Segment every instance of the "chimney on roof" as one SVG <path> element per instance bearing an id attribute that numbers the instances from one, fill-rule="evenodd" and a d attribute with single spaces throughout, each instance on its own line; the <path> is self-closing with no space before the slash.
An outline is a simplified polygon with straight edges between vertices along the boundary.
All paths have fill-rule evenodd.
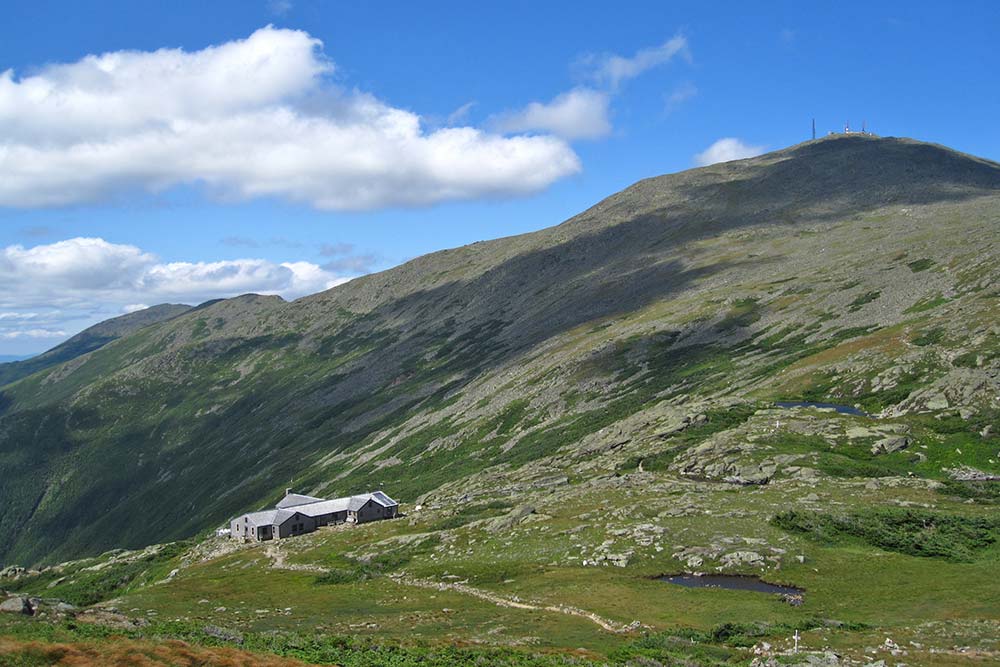
<path id="1" fill-rule="evenodd" d="M 285 495 L 287 496 L 291 494 L 292 493 L 292 489 L 290 488 L 286 488 L 285 491 Z"/>

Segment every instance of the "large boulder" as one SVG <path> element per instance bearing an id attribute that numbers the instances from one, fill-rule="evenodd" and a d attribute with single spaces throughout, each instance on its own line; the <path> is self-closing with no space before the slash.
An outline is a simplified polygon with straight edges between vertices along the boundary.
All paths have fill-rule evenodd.
<path id="1" fill-rule="evenodd" d="M 28 599 L 18 596 L 12 596 L 0 603 L 0 612 L 7 613 L 14 613 L 28 615 L 32 615 L 33 609 Z"/>
<path id="2" fill-rule="evenodd" d="M 884 438 L 875 443 L 871 449 L 872 454 L 878 455 L 891 453 L 905 449 L 911 444 L 910 438 L 902 435 L 897 435 Z"/>
<path id="3" fill-rule="evenodd" d="M 52 605 L 52 609 L 57 613 L 64 614 L 72 614 L 77 611 L 77 607 L 74 605 L 64 601 L 59 600 Z"/>
<path id="4" fill-rule="evenodd" d="M 744 486 L 763 485 L 769 483 L 776 470 L 776 466 L 768 462 L 764 462 L 759 465 L 754 465 L 736 466 L 733 473 L 724 477 L 723 481 L 732 484 L 736 484 Z"/>

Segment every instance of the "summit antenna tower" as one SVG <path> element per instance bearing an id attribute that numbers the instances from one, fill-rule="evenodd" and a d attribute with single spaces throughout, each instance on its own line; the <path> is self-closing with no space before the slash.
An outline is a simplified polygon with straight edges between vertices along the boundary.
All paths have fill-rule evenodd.
<path id="1" fill-rule="evenodd" d="M 816 138 L 816 127 L 815 118 L 813 118 L 812 121 L 812 139 L 815 140 Z"/>

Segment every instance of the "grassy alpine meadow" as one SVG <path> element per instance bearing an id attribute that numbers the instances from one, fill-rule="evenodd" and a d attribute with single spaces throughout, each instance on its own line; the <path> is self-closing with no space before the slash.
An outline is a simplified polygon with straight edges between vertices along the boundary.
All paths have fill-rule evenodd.
<path id="1" fill-rule="evenodd" d="M 167 550 L 148 561 L 152 577 L 132 577 L 95 606 L 141 622 L 121 632 L 141 646 L 169 638 L 193 647 L 224 647 L 325 664 L 375 664 L 367 653 L 384 651 L 400 664 L 464 664 L 458 660 L 489 660 L 491 664 L 629 664 L 640 656 L 663 661 L 685 657 L 699 664 L 750 664 L 754 645 L 788 650 L 797 631 L 804 651 L 832 650 L 849 657 L 893 656 L 884 644 L 887 637 L 918 664 L 961 664 L 960 645 L 986 656 L 996 651 L 999 552 L 993 507 L 947 496 L 905 478 L 894 488 L 866 489 L 867 479 L 784 480 L 760 487 L 724 488 L 674 480 L 662 473 L 633 473 L 616 478 L 613 489 L 581 484 L 536 498 L 533 511 L 511 525 L 509 503 L 470 503 L 471 520 L 455 521 L 451 510 L 406 507 L 407 517 L 354 527 L 339 526 L 278 543 L 239 546 L 217 539 Z M 694 571 L 749 575 L 803 589 L 801 606 L 773 594 L 718 588 L 687 588 L 661 581 L 659 576 Z M 50 632 L 43 620 L 27 619 L 5 627 L 20 642 L 45 640 L 93 648 L 108 640 L 86 623 L 65 623 Z M 965 535 L 968 544 L 953 541 L 957 554 L 914 548 L 941 533 Z M 39 579 L 23 590 L 72 597 L 72 582 Z M 107 579 L 140 567 L 133 563 L 106 566 Z M 618 567 L 599 554 L 630 553 L 627 567 Z M 728 565 L 726 554 L 749 552 L 764 556 Z M 904 593 L 919 589 L 918 603 Z M 704 560 L 692 568 L 691 554 Z M 686 510 L 696 494 L 696 511 Z M 68 576 L 89 587 L 81 575 Z M 790 502 L 804 509 L 784 510 Z"/>

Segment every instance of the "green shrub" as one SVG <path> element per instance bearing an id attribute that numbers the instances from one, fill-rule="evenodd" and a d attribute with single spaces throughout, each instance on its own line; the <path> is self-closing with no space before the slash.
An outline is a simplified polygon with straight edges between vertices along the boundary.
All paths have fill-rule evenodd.
<path id="1" fill-rule="evenodd" d="M 906 314 L 914 314 L 931 310 L 948 302 L 948 299 L 939 295 L 938 296 L 918 301 L 903 312 Z"/>
<path id="2" fill-rule="evenodd" d="M 780 513 L 771 519 L 771 524 L 788 531 L 803 534 L 818 541 L 832 544 L 852 540 L 883 549 L 913 556 L 941 558 L 957 562 L 968 562 L 974 560 L 978 553 L 994 544 L 1000 537 L 1000 517 L 981 518 L 923 510 L 895 508 L 883 508 L 838 515 L 826 513 L 793 510 Z"/>
<path id="3" fill-rule="evenodd" d="M 993 504 L 1000 503 L 1000 482 L 994 481 L 969 481 L 947 480 L 937 490 L 941 494 L 974 500 L 981 503 Z"/>
<path id="4" fill-rule="evenodd" d="M 970 368 L 974 368 L 978 367 L 978 363 L 979 353 L 974 351 L 968 352 L 958 356 L 952 360 L 952 364 L 957 367 Z"/>
<path id="5" fill-rule="evenodd" d="M 881 295 L 879 291 L 869 291 L 855 298 L 849 305 L 850 311 L 855 311 L 860 310 L 861 307 L 878 299 Z"/>
<path id="6" fill-rule="evenodd" d="M 928 269 L 935 265 L 934 260 L 927 258 L 923 258 L 907 263 L 907 265 L 914 273 L 923 271 Z"/>
<path id="7" fill-rule="evenodd" d="M 921 346 L 925 346 L 939 343 L 943 339 L 945 332 L 943 328 L 939 327 L 935 327 L 921 332 L 918 336 L 914 337 L 911 341 L 914 345 Z"/>

